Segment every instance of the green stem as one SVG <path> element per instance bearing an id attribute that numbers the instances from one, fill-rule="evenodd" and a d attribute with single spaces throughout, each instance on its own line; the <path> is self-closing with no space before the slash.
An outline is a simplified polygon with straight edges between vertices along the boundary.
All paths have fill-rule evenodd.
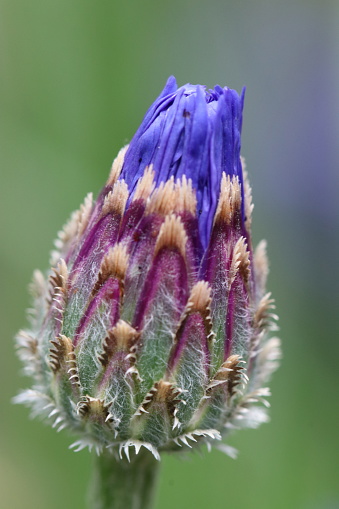
<path id="1" fill-rule="evenodd" d="M 94 464 L 94 470 L 90 495 L 90 500 L 89 509 L 151 509 L 153 505 L 156 484 L 159 468 L 159 462 L 147 451 L 140 450 L 138 455 L 133 455 L 129 464 L 126 459 L 118 460 L 111 454 L 107 452 L 95 457 Z"/>

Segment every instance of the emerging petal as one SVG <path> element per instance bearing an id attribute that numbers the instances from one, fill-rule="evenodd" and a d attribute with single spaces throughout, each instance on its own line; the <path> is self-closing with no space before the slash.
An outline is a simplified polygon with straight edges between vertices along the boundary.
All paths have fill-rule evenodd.
<path id="1" fill-rule="evenodd" d="M 244 91 L 240 97 L 234 90 L 217 86 L 212 90 L 207 90 L 202 86 L 186 85 L 177 89 L 176 80 L 171 76 L 159 97 L 151 107 L 131 142 L 127 151 L 121 175 L 128 185 L 132 196 L 139 179 L 147 166 L 152 164 L 155 172 L 155 182 L 157 186 L 162 182 L 168 181 L 171 177 L 180 178 L 184 175 L 192 181 L 192 185 L 197 194 L 197 204 L 199 219 L 199 229 L 203 247 L 207 246 L 214 215 L 216 209 L 222 174 L 236 175 L 242 185 L 242 173 L 240 157 L 240 140 Z"/>

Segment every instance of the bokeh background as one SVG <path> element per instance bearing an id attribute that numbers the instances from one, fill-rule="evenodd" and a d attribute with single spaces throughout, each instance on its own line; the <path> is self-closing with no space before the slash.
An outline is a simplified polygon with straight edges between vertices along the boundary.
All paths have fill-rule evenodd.
<path id="1" fill-rule="evenodd" d="M 284 355 L 283 363 L 272 382 L 271 423 L 233 436 L 228 442 L 241 450 L 236 462 L 218 452 L 192 457 L 185 462 L 169 456 L 164 459 L 157 509 L 224 507 L 256 509 L 339 509 L 338 408 L 338 279 L 339 223 L 338 204 L 339 66 L 339 0 L 171 0 L 110 0 L 0 0 L 0 65 L 1 269 L 0 440 L 0 509 L 81 509 L 88 483 L 91 459 L 87 451 L 76 454 L 67 449 L 73 438 L 28 419 L 28 409 L 10 405 L 10 399 L 29 382 L 19 375 L 20 365 L 14 354 L 12 338 L 18 328 L 25 326 L 25 310 L 30 303 L 26 290 L 33 268 L 46 268 L 54 235 L 90 189 L 97 193 L 105 180 L 116 151 L 131 138 L 148 106 L 159 93 L 170 73 L 175 75 L 179 83 L 226 84 L 240 91 L 243 85 L 247 86 L 243 134 L 243 149 L 251 179 L 255 201 L 254 240 L 268 239 L 271 266 L 269 285 L 277 301 Z"/>

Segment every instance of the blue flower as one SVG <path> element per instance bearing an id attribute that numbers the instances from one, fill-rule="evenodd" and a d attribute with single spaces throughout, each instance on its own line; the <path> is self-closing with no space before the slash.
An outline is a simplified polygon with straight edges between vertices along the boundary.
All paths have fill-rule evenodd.
<path id="1" fill-rule="evenodd" d="M 165 182 L 172 176 L 176 179 L 184 175 L 191 180 L 197 196 L 197 204 L 199 216 L 199 228 L 202 245 L 206 248 L 210 234 L 218 199 L 222 174 L 238 176 L 241 185 L 243 181 L 240 157 L 242 114 L 244 99 L 244 89 L 240 97 L 237 92 L 226 87 L 215 86 L 214 90 L 206 90 L 204 86 L 187 84 L 179 88 L 174 77 L 170 77 L 160 95 L 149 109 L 131 142 L 126 154 L 121 176 L 126 182 L 132 194 L 146 167 L 152 163 L 155 174 L 155 185 Z"/>

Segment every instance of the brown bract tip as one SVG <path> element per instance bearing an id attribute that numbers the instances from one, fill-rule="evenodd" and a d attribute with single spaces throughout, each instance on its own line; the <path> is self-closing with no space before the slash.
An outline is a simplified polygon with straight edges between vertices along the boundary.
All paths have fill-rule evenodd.
<path id="1" fill-rule="evenodd" d="M 214 379 L 210 384 L 207 391 L 211 391 L 215 387 L 226 382 L 229 396 L 231 397 L 237 392 L 236 387 L 246 379 L 246 376 L 243 372 L 244 368 L 243 363 L 239 355 L 232 355 L 228 357 L 221 367 L 217 372 Z"/>
<path id="2" fill-rule="evenodd" d="M 93 206 L 93 194 L 89 192 L 85 198 L 84 202 L 80 207 L 78 219 L 78 223 L 77 234 L 78 238 L 83 233 L 87 226 L 89 221 Z"/>
<path id="3" fill-rule="evenodd" d="M 235 213 L 240 210 L 241 202 L 241 186 L 239 180 L 237 176 L 233 176 L 231 177 L 223 172 L 221 183 L 219 199 L 217 208 L 214 220 L 214 224 L 219 221 L 224 222 L 230 224 Z"/>
<path id="4" fill-rule="evenodd" d="M 125 277 L 128 266 L 128 262 L 129 258 L 126 245 L 120 243 L 116 243 L 114 247 L 109 250 L 103 258 L 101 264 L 97 280 L 93 288 L 92 293 L 92 297 L 96 294 L 105 282 L 110 278 L 117 278 L 120 282 L 121 299 L 123 295 L 124 281 Z"/>
<path id="5" fill-rule="evenodd" d="M 234 280 L 237 273 L 239 272 L 244 282 L 248 283 L 250 276 L 250 265 L 249 252 L 247 249 L 247 245 L 246 241 L 244 237 L 240 237 L 236 243 L 234 247 L 231 265 L 230 270 L 230 286 Z"/>
<path id="6" fill-rule="evenodd" d="M 213 331 L 213 326 L 211 314 L 211 303 L 212 299 L 211 294 L 211 288 L 207 281 L 198 281 L 193 287 L 190 294 L 185 311 L 183 317 L 185 318 L 188 314 L 196 312 L 200 313 L 203 320 L 205 329 L 206 335 L 208 342 L 213 342 L 215 335 Z"/>
<path id="7" fill-rule="evenodd" d="M 133 327 L 123 320 L 119 320 L 115 327 L 111 329 L 111 333 L 115 336 L 116 340 L 117 348 L 129 351 L 132 346 L 140 334 Z"/>
<path id="8" fill-rule="evenodd" d="M 165 221 L 162 223 L 155 247 L 155 255 L 163 248 L 176 248 L 185 257 L 185 248 L 187 240 L 187 236 L 183 225 L 180 217 L 170 214 L 172 215 L 166 216 Z"/>
<path id="9" fill-rule="evenodd" d="M 133 201 L 140 200 L 146 201 L 154 190 L 154 174 L 153 165 L 151 165 L 146 167 L 143 176 L 139 180 L 137 184 L 135 192 L 133 196 Z"/>
<path id="10" fill-rule="evenodd" d="M 55 283 L 55 286 L 65 289 L 67 284 L 68 276 L 68 271 L 67 266 L 64 260 L 60 259 L 59 263 L 58 261 L 57 267 L 52 269 L 54 273 L 54 275 L 50 276 L 50 279 L 53 284 Z"/>
<path id="11" fill-rule="evenodd" d="M 24 349 L 34 356 L 37 354 L 38 350 L 38 342 L 36 338 L 35 338 L 29 333 L 23 330 L 20 330 L 17 335 L 16 337 L 17 341 L 17 347 L 20 349 Z"/>
<path id="12" fill-rule="evenodd" d="M 152 389 L 154 394 L 154 400 L 160 402 L 167 402 L 171 401 L 172 402 L 177 398 L 178 398 L 182 391 L 173 385 L 169 382 L 161 380 L 154 384 L 154 388 Z"/>
<path id="13" fill-rule="evenodd" d="M 103 217 L 109 214 L 117 214 L 121 216 L 123 215 L 125 208 L 128 196 L 128 187 L 124 180 L 119 180 L 113 185 L 113 190 L 109 192 L 105 198 L 101 213 L 102 217 Z"/>
<path id="14" fill-rule="evenodd" d="M 53 263 L 55 259 L 60 258 L 60 253 L 64 255 L 67 251 L 71 243 L 74 239 L 78 239 L 85 229 L 88 224 L 92 212 L 93 206 L 93 197 L 92 193 L 88 193 L 88 194 L 85 198 L 84 202 L 77 211 L 73 212 L 68 222 L 64 226 L 62 230 L 58 232 L 58 237 L 54 243 L 58 251 L 56 252 L 52 252 L 52 257 Z"/>
<path id="15" fill-rule="evenodd" d="M 267 253 L 267 244 L 265 240 L 262 240 L 258 245 L 255 250 L 253 259 L 254 267 L 255 279 L 258 286 L 259 292 L 262 293 L 265 291 L 267 279 L 269 271 L 269 267 Z"/>
<path id="16" fill-rule="evenodd" d="M 49 303 L 52 303 L 53 299 L 57 303 L 60 308 L 62 302 L 66 297 L 67 291 L 68 271 L 67 266 L 64 260 L 60 259 L 55 268 L 52 268 L 53 274 L 49 276 L 50 290 L 50 296 Z"/>
<path id="17" fill-rule="evenodd" d="M 174 184 L 174 179 L 172 176 L 166 183 L 162 183 L 155 189 L 151 195 L 148 203 L 146 209 L 146 214 L 150 214 L 154 213 L 164 215 L 164 216 L 174 211 L 174 207 L 176 194 Z"/>
<path id="18" fill-rule="evenodd" d="M 259 302 L 254 314 L 253 319 L 253 328 L 260 331 L 265 330 L 274 330 L 277 328 L 275 323 L 278 319 L 278 316 L 272 312 L 275 308 L 274 301 L 271 297 L 271 293 L 266 293 Z"/>
<path id="19" fill-rule="evenodd" d="M 53 372 L 56 373 L 62 368 L 68 368 L 66 362 L 73 358 L 74 352 L 73 345 L 71 339 L 63 335 L 61 335 L 55 339 L 50 342 L 53 346 L 50 350 L 50 366 Z"/>
<path id="20" fill-rule="evenodd" d="M 167 215 L 173 212 L 178 212 L 176 213 L 187 211 L 194 215 L 196 214 L 196 208 L 197 202 L 195 192 L 193 188 L 191 179 L 187 179 L 185 175 L 174 183 L 173 175 L 166 183 L 161 183 L 153 192 L 148 203 L 146 211 L 147 214 L 156 213 L 163 215 Z"/>
<path id="21" fill-rule="evenodd" d="M 77 407 L 77 411 L 80 416 L 84 419 L 89 419 L 94 421 L 98 421 L 102 423 L 107 423 L 112 421 L 110 418 L 111 414 L 109 412 L 109 405 L 105 404 L 104 400 L 99 399 L 91 397 L 88 395 L 84 396 L 82 401 L 79 401 Z"/>
<path id="22" fill-rule="evenodd" d="M 110 249 L 103 259 L 101 264 L 99 276 L 102 282 L 106 280 L 110 277 L 115 277 L 121 280 L 124 280 L 128 266 L 128 260 L 129 258 L 126 245 L 121 243 L 117 243 L 114 247 Z"/>
<path id="23" fill-rule="evenodd" d="M 193 287 L 191 291 L 185 308 L 181 316 L 178 326 L 176 334 L 174 338 L 174 344 L 177 344 L 182 331 L 182 327 L 190 315 L 194 313 L 199 313 L 203 321 L 206 337 L 209 343 L 213 342 L 215 335 L 213 331 L 213 328 L 210 305 L 212 300 L 211 295 L 211 289 L 207 281 L 198 281 Z"/>
<path id="24" fill-rule="evenodd" d="M 258 376 L 255 382 L 255 387 L 263 387 L 269 380 L 273 372 L 278 368 L 280 360 L 282 356 L 281 347 L 281 342 L 279 338 L 273 337 L 268 340 L 260 349 L 258 353 L 257 363 L 258 367 Z"/>
<path id="25" fill-rule="evenodd" d="M 207 281 L 199 281 L 193 286 L 188 302 L 188 306 L 191 312 L 197 311 L 203 314 L 208 310 L 211 303 L 211 289 Z"/>
<path id="26" fill-rule="evenodd" d="M 112 165 L 109 177 L 106 184 L 107 186 L 114 185 L 120 175 L 124 161 L 125 155 L 127 151 L 128 147 L 128 145 L 124 146 L 119 152 L 117 156 L 114 160 Z"/>
<path id="27" fill-rule="evenodd" d="M 176 418 L 177 409 L 176 405 L 181 401 L 179 397 L 182 392 L 182 390 L 169 382 L 161 380 L 154 384 L 154 385 L 146 395 L 142 403 L 135 414 L 136 416 L 141 415 L 145 413 L 149 413 L 149 409 L 153 403 L 160 403 L 165 404 L 168 409 L 169 413 L 175 420 L 176 427 L 179 423 Z"/>
<path id="28" fill-rule="evenodd" d="M 109 364 L 110 359 L 117 350 L 122 350 L 128 352 L 130 352 L 132 347 L 140 335 L 137 331 L 126 322 L 120 319 L 117 324 L 111 329 L 107 331 L 107 335 L 103 343 L 103 353 L 99 356 L 99 360 L 101 364 L 105 367 Z M 135 357 L 135 354 L 130 353 L 129 358 Z"/>
<path id="29" fill-rule="evenodd" d="M 55 253 L 52 252 L 52 260 L 60 256 L 59 252 L 67 250 L 67 247 L 74 238 L 76 238 L 78 230 L 80 214 L 80 210 L 76 210 L 78 211 L 73 212 L 69 220 L 63 227 L 63 229 L 58 232 L 58 238 L 54 242 L 54 244 L 59 251 L 58 251 Z"/>
<path id="30" fill-rule="evenodd" d="M 253 202 L 252 201 L 252 190 L 249 181 L 247 172 L 244 168 L 243 171 L 244 193 L 245 220 L 245 226 L 248 232 L 251 228 L 252 218 L 252 214 L 254 206 Z"/>
<path id="31" fill-rule="evenodd" d="M 192 187 L 192 179 L 187 179 L 184 174 L 181 179 L 181 181 L 179 178 L 175 184 L 175 206 L 174 210 L 177 212 L 182 212 L 187 211 L 194 215 L 196 214 L 197 201 L 195 192 Z"/>

